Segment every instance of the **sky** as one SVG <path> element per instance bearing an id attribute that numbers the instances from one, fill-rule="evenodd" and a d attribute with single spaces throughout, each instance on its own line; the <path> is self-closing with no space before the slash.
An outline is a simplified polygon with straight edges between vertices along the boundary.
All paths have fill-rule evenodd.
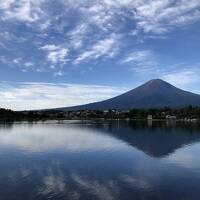
<path id="1" fill-rule="evenodd" d="M 160 78 L 180 88 L 200 94 L 200 0 L 82 0 L 0 0 L 0 107 L 18 110 L 49 108 L 77 105 L 106 99 L 118 95 L 154 78 Z"/>

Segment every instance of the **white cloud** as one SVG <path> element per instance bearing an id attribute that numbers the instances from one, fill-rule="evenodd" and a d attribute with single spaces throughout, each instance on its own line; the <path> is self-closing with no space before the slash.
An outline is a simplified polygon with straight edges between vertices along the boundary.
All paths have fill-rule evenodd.
<path id="1" fill-rule="evenodd" d="M 166 38 L 167 32 L 178 27 L 185 27 L 190 24 L 194 23 L 200 19 L 200 0 L 154 0 L 150 1 L 142 0 L 105 0 L 99 1 L 59 0 L 55 1 L 41 0 L 0 0 L 0 22 L 6 25 L 9 21 L 10 25 L 6 33 L 0 40 L 0 45 L 4 48 L 12 49 L 10 43 L 19 47 L 19 56 L 26 58 L 27 54 L 26 50 L 42 45 L 46 40 L 46 45 L 38 49 L 34 49 L 34 53 L 31 59 L 39 66 L 43 66 L 48 72 L 50 64 L 54 65 L 56 69 L 58 64 L 78 64 L 84 61 L 96 60 L 100 58 L 104 59 L 108 59 L 116 56 L 118 52 L 123 52 L 128 46 L 125 36 L 129 35 L 133 37 L 142 36 L 137 38 Z M 137 55 L 128 55 L 127 60 L 132 59 L 137 66 L 136 70 L 143 70 L 140 64 L 153 68 L 155 63 L 149 59 L 144 62 L 134 60 L 129 56 L 139 56 Z M 25 30 L 25 38 L 18 38 L 19 34 L 9 28 L 13 26 L 16 31 L 19 24 L 15 22 L 20 22 L 26 24 Z M 41 56 L 41 50 L 45 50 L 47 54 Z M 27 48 L 19 45 L 26 42 Z M 30 62 L 28 59 L 26 62 Z"/>
<path id="2" fill-rule="evenodd" d="M 21 64 L 20 63 L 22 60 L 22 58 L 17 58 L 13 60 L 13 63 L 17 64 Z"/>
<path id="3" fill-rule="evenodd" d="M 10 8 L 10 6 L 16 1 L 14 0 L 4 0 L 0 1 L 0 9 L 6 9 Z"/>
<path id="4" fill-rule="evenodd" d="M 57 62 L 66 63 L 67 59 L 66 58 L 68 54 L 68 49 L 64 48 L 54 51 L 52 51 L 48 53 L 47 60 L 53 63 L 54 64 L 59 63 Z"/>
<path id="5" fill-rule="evenodd" d="M 78 15 L 82 16 L 81 17 L 79 21 L 73 29 L 69 31 L 68 35 L 69 37 L 72 48 L 77 49 L 84 47 L 83 48 L 87 49 L 91 48 L 91 40 L 92 41 L 97 40 L 98 42 L 99 38 L 103 37 L 105 33 L 112 33 L 112 31 L 108 30 L 114 28 L 113 22 L 115 21 L 114 15 L 115 15 L 113 11 L 108 7 L 107 7 L 103 1 L 101 2 L 97 2 L 93 1 L 93 2 L 86 1 L 85 3 L 75 3 L 79 4 L 78 11 Z M 90 39 L 92 35 L 92 39 L 93 40 Z"/>
<path id="6" fill-rule="evenodd" d="M 104 39 L 99 41 L 93 45 L 90 49 L 85 51 L 86 52 L 81 53 L 75 61 L 75 64 L 78 64 L 83 61 L 91 59 L 95 59 L 94 60 L 104 56 L 107 57 L 111 58 L 115 55 L 117 54 L 120 45 L 118 39 L 119 41 L 119 36 L 112 34 L 112 35 Z"/>
<path id="7" fill-rule="evenodd" d="M 42 14 L 42 11 L 40 7 L 43 0 L 7 0 L 0 2 L 0 7 L 3 11 L 3 14 L 2 19 L 5 20 L 15 20 L 27 22 L 34 22 L 40 19 L 40 15 Z"/>
<path id="8" fill-rule="evenodd" d="M 149 71 L 155 69 L 156 65 L 155 57 L 153 52 L 149 50 L 141 50 L 137 51 L 134 51 L 130 53 L 121 60 L 121 62 L 123 65 L 126 64 L 131 64 L 133 70 L 139 72 Z"/>
<path id="9" fill-rule="evenodd" d="M 192 1 L 184 0 L 176 0 L 178 1 L 172 0 L 174 1 L 168 0 L 157 0 L 149 1 L 149 3 L 145 3 L 147 2 L 141 0 L 138 6 L 136 7 L 135 16 L 136 21 L 138 29 L 140 29 L 147 33 L 151 32 L 157 34 L 164 33 L 177 26 L 187 25 L 188 23 L 192 23 L 200 19 L 200 15 L 199 11 L 200 5 L 200 1 L 198 0 L 190 0 Z"/>
<path id="10" fill-rule="evenodd" d="M 135 62 L 143 62 L 150 58 L 152 55 L 151 51 L 147 50 L 143 50 L 141 51 L 135 51 L 131 53 L 126 57 L 125 57 L 123 61 L 124 63 Z"/>
<path id="11" fill-rule="evenodd" d="M 32 83 L 20 83 L 13 85 L 10 83 L 0 83 L 0 94 L 1 98 L 0 103 L 1 107 L 9 108 L 17 110 L 32 109 L 52 108 L 70 106 L 77 105 L 104 100 L 122 93 L 128 89 L 124 88 L 120 88 L 107 86 L 89 85 L 64 84 Z"/>
<path id="12" fill-rule="evenodd" d="M 154 0 L 150 1 L 142 0 L 125 0 L 121 1 L 119 0 L 87 1 L 83 2 L 77 1 L 64 1 L 58 0 L 56 4 L 63 4 L 63 7 L 66 7 L 65 12 L 61 11 L 60 15 L 51 16 L 48 10 L 43 7 L 43 3 L 48 5 L 52 4 L 47 0 L 6 0 L 0 2 L 0 8 L 3 12 L 2 16 L 4 20 L 10 19 L 31 22 L 39 21 L 40 25 L 46 28 L 51 25 L 53 21 L 61 16 L 65 17 L 67 12 L 71 9 L 77 12 L 77 16 L 80 15 L 80 22 L 79 20 L 80 27 L 84 27 L 84 29 L 90 29 L 94 26 L 98 27 L 102 31 L 109 31 L 110 26 L 116 30 L 118 29 L 115 22 L 117 15 L 125 16 L 136 22 L 137 28 L 147 33 L 151 32 L 159 34 L 167 31 L 174 27 L 185 25 L 189 23 L 192 23 L 200 19 L 200 11 L 199 13 L 200 4 L 199 0 Z M 65 24 L 69 24 L 68 20 L 66 20 Z M 77 26 L 74 30 L 74 34 L 77 30 Z"/>
<path id="13" fill-rule="evenodd" d="M 55 71 L 54 76 L 63 76 L 65 74 L 60 70 L 56 72 Z"/>
<path id="14" fill-rule="evenodd" d="M 31 62 L 27 62 L 23 64 L 25 65 L 24 66 L 28 68 L 33 66 L 35 64 Z"/>
<path id="15" fill-rule="evenodd" d="M 46 45 L 39 48 L 40 49 L 47 51 L 47 61 L 51 62 L 53 64 L 61 63 L 64 64 L 67 62 L 67 58 L 69 50 L 66 48 L 60 47 L 62 46 L 58 46 L 51 44 L 53 45 Z"/>
<path id="16" fill-rule="evenodd" d="M 60 49 L 58 48 L 60 47 L 53 44 L 48 44 L 43 46 L 39 49 L 50 51 L 54 51 Z"/>
<path id="17" fill-rule="evenodd" d="M 199 81 L 199 76 L 200 70 L 196 69 L 189 70 L 191 69 L 185 70 L 185 69 L 181 71 L 171 72 L 166 74 L 162 76 L 163 79 L 171 83 L 172 84 L 173 84 L 180 87 L 186 86 L 188 85 L 196 82 Z"/>
<path id="18" fill-rule="evenodd" d="M 68 33 L 68 35 L 70 39 L 70 43 L 72 47 L 72 48 L 76 49 L 82 47 L 84 39 L 85 39 L 87 34 L 88 24 L 86 23 L 83 23 L 79 24 L 72 30 Z"/>

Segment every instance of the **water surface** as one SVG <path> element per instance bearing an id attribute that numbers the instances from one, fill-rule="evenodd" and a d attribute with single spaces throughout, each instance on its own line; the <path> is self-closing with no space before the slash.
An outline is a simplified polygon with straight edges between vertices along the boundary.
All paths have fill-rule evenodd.
<path id="1" fill-rule="evenodd" d="M 152 123 L 154 124 L 130 122 L 110 122 L 96 123 L 91 121 L 83 123 L 76 121 L 72 121 L 56 122 L 51 121 L 44 123 L 28 123 L 0 124 L 0 199 L 5 200 L 78 200 L 92 200 L 96 199 L 105 200 L 169 200 L 173 199 L 180 200 L 199 200 L 200 194 L 200 129 L 198 125 L 180 124 Z"/>

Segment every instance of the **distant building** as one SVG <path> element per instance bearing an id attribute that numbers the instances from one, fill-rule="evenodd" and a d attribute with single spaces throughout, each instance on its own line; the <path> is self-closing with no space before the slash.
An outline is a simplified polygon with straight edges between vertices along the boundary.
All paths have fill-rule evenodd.
<path id="1" fill-rule="evenodd" d="M 103 112 L 104 114 L 108 114 L 109 112 L 109 110 L 104 110 Z"/>
<path id="2" fill-rule="evenodd" d="M 166 119 L 171 120 L 176 120 L 176 116 L 166 115 Z"/>
<path id="3" fill-rule="evenodd" d="M 153 116 L 152 115 L 148 115 L 147 118 L 147 120 L 153 120 Z"/>
<path id="4" fill-rule="evenodd" d="M 122 113 L 127 114 L 125 113 L 130 113 L 130 110 L 121 110 L 118 112 Z"/>
<path id="5" fill-rule="evenodd" d="M 187 119 L 189 118 L 184 118 L 184 122 L 196 122 L 199 121 L 195 118 Z"/>

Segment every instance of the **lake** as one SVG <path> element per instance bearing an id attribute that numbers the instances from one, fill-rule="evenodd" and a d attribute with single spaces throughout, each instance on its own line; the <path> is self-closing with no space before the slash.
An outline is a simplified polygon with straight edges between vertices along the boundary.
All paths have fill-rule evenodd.
<path id="1" fill-rule="evenodd" d="M 111 121 L 99 122 L 89 121 L 85 122 L 75 121 L 47 121 L 49 122 L 27 123 L 29 122 L 0 124 L 0 200 L 97 200 L 174 200 L 200 200 L 200 126 L 197 124 L 179 124 L 163 122 L 127 122 Z"/>

